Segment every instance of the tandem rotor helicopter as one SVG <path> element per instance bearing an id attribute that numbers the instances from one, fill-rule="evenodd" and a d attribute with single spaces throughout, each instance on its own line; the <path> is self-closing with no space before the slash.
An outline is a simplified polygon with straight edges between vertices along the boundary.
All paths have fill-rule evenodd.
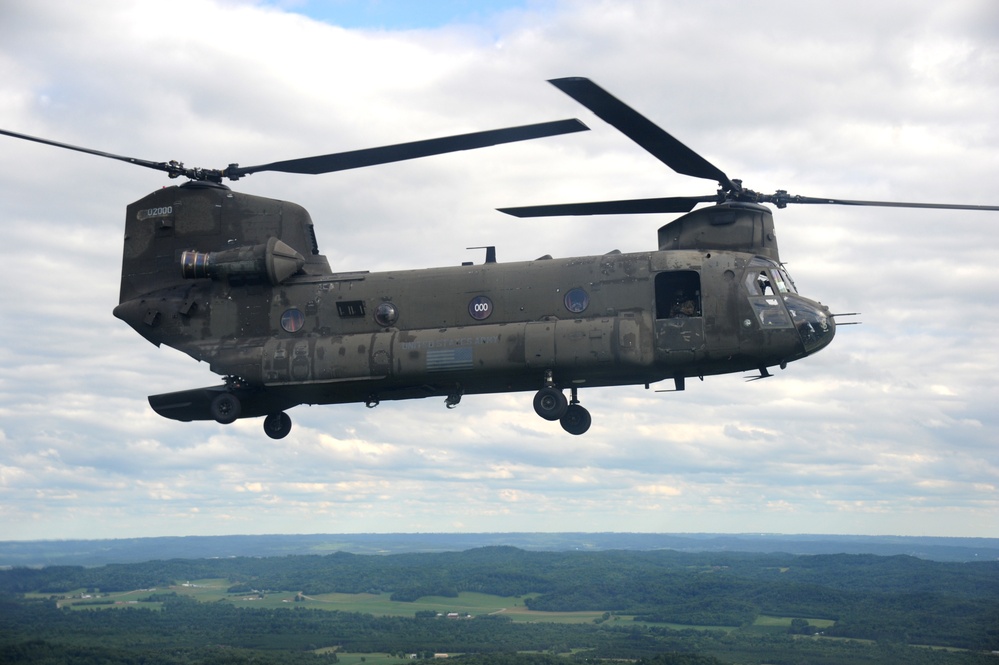
<path id="1" fill-rule="evenodd" d="M 658 229 L 658 250 L 500 263 L 489 246 L 484 264 L 384 272 L 334 272 L 320 250 L 309 213 L 296 204 L 232 191 L 221 181 L 263 171 L 317 174 L 586 130 L 579 120 L 566 120 L 245 167 L 234 164 L 219 170 L 186 167 L 180 162 L 151 162 L 1 130 L 1 134 L 154 168 L 189 182 L 156 191 L 127 206 L 119 303 L 113 313 L 150 342 L 184 351 L 224 378 L 221 385 L 148 396 L 150 405 L 161 416 L 182 421 L 213 420 L 226 425 L 240 418 L 263 417 L 264 431 L 275 440 L 287 436 L 292 426 L 287 410 L 299 404 L 366 403 L 440 396 L 451 409 L 467 394 L 533 391 L 535 413 L 577 436 L 589 430 L 592 418 L 577 396 L 581 388 L 674 382 L 675 390 L 684 390 L 686 378 L 751 371 L 759 378 L 826 347 L 835 336 L 838 314 L 798 293 L 779 256 L 770 203 L 781 209 L 790 203 L 984 210 L 999 210 L 999 206 L 863 201 L 759 193 L 747 188 L 587 78 L 561 78 L 552 83 L 678 173 L 718 182 L 718 191 L 709 195 L 504 208 L 500 211 L 519 217 L 653 213 L 686 213 Z"/>

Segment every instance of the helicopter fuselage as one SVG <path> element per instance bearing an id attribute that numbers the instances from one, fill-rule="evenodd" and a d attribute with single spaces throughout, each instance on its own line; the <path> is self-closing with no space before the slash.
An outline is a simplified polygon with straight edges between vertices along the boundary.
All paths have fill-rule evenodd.
<path id="1" fill-rule="evenodd" d="M 227 378 L 226 386 L 153 396 L 150 401 L 159 414 L 180 420 L 219 419 L 209 405 L 222 389 L 238 396 L 241 416 L 266 416 L 301 403 L 326 404 L 444 396 L 451 407 L 465 394 L 571 389 L 602 386 L 654 383 L 671 378 L 681 390 L 684 378 L 784 366 L 827 345 L 836 327 L 824 307 L 799 295 L 778 262 L 756 253 L 726 249 L 671 249 L 580 257 L 383 272 L 333 273 L 317 249 L 307 213 L 296 205 L 232 192 L 228 188 L 199 186 L 163 189 L 129 207 L 121 303 L 114 313 L 153 343 L 169 345 L 211 365 L 212 371 Z M 142 292 L 145 275 L 163 276 L 168 263 L 176 277 L 153 291 Z M 762 206 L 742 208 L 758 218 Z"/>

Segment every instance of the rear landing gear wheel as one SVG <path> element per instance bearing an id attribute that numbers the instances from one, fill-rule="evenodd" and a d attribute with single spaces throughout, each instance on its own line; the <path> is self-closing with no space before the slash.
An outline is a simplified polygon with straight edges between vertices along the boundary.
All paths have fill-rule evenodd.
<path id="1" fill-rule="evenodd" d="M 560 422 L 563 429 L 567 432 L 574 435 L 580 435 L 586 432 L 589 428 L 591 424 L 591 416 L 587 409 L 578 404 L 570 404 L 567 408 L 565 414 L 561 417 Z"/>
<path id="2" fill-rule="evenodd" d="M 290 433 L 292 426 L 291 418 L 284 412 L 280 412 L 266 416 L 263 425 L 263 429 L 268 436 L 273 439 L 282 439 Z"/>
<path id="3" fill-rule="evenodd" d="M 239 418 L 241 411 L 241 404 L 239 399 L 236 395 L 226 392 L 218 395 L 211 401 L 210 412 L 213 418 L 220 424 L 230 424 Z"/>
<path id="4" fill-rule="evenodd" d="M 534 399 L 534 409 L 539 416 L 547 420 L 552 421 L 558 420 L 565 415 L 568 404 L 566 397 L 560 390 L 550 386 L 546 386 L 537 392 Z"/>

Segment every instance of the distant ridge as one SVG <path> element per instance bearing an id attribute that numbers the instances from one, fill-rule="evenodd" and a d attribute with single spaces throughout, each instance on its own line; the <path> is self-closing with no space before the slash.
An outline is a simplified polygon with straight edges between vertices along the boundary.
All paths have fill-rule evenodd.
<path id="1" fill-rule="evenodd" d="M 804 554 L 872 554 L 885 556 L 906 555 L 937 561 L 974 561 L 999 560 L 999 538 L 968 538 L 885 536 L 756 534 L 709 534 L 603 533 L 415 533 L 199 536 L 80 540 L 0 541 L 0 566 L 100 565 L 180 558 L 254 557 L 334 553 L 339 551 L 360 554 L 395 554 L 399 553 L 461 551 L 480 547 L 505 545 L 527 550 L 554 551 L 645 550 L 668 549 L 687 552 L 709 552 L 713 551 Z"/>

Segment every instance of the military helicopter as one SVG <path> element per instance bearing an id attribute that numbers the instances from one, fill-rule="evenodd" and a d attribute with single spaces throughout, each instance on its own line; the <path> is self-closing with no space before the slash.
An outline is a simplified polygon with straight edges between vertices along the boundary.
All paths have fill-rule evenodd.
<path id="1" fill-rule="evenodd" d="M 835 336 L 837 315 L 820 303 L 800 295 L 780 259 L 769 202 L 781 208 L 794 203 L 998 210 L 992 206 L 857 201 L 758 193 L 748 189 L 587 78 L 562 78 L 550 82 L 679 173 L 718 182 L 720 188 L 711 195 L 506 208 L 500 211 L 520 217 L 593 214 L 687 213 L 659 229 L 659 248 L 655 251 L 498 263 L 494 247 L 486 248 L 485 263 L 387 272 L 334 272 L 320 251 L 310 215 L 297 204 L 234 192 L 221 181 L 263 171 L 317 174 L 585 130 L 575 119 L 245 167 L 231 164 L 223 170 L 188 168 L 178 162 L 151 162 L 1 130 L 6 135 L 123 161 L 190 179 L 182 185 L 160 189 L 127 206 L 118 317 L 155 345 L 166 344 L 210 365 L 223 384 L 148 396 L 157 414 L 180 421 L 213 420 L 226 425 L 240 418 L 262 417 L 266 435 L 279 440 L 292 430 L 287 410 L 299 404 L 363 403 L 372 409 L 382 401 L 440 396 L 451 409 L 467 394 L 534 391 L 534 412 L 576 436 L 589 430 L 592 418 L 577 397 L 580 388 L 673 382 L 674 390 L 685 390 L 685 378 L 750 371 L 759 378 L 826 347 Z"/>

